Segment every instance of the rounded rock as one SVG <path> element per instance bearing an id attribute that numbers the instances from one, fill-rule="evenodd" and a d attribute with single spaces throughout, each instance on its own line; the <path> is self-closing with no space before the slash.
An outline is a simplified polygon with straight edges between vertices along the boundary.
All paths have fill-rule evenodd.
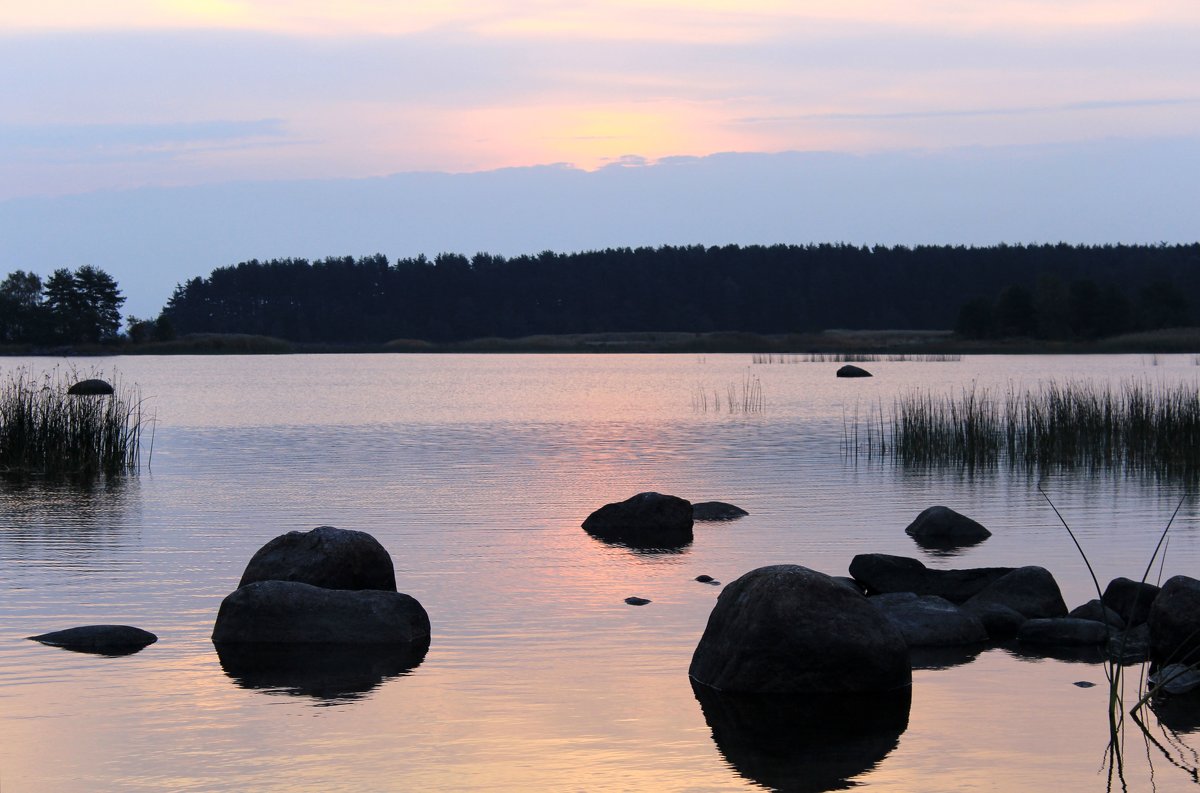
<path id="1" fill-rule="evenodd" d="M 796 565 L 779 565 L 755 569 L 724 587 L 690 663 L 689 675 L 697 682 L 720 691 L 754 693 L 819 693 L 887 691 L 911 685 L 908 646 L 898 629 L 864 597 L 827 575 Z"/>
<path id="2" fill-rule="evenodd" d="M 239 583 L 239 588 L 260 581 L 294 581 L 328 589 L 397 591 L 393 561 L 384 547 L 371 534 L 322 525 L 308 532 L 293 531 L 275 538 L 258 550 L 250 559 Z"/>

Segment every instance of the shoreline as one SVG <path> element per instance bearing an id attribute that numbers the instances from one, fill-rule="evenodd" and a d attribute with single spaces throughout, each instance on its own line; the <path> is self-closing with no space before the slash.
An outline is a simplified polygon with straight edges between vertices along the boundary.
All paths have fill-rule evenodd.
<path id="1" fill-rule="evenodd" d="M 45 348 L 0 346 L 0 357 L 91 357 L 137 355 L 258 355 L 303 354 L 464 354 L 491 353 L 570 354 L 589 353 L 704 354 L 743 353 L 773 355 L 885 356 L 1038 354 L 1043 355 L 1116 354 L 1200 354 L 1200 328 L 1181 328 L 1128 334 L 1088 341 L 1066 341 L 1019 338 L 975 340 L 956 337 L 952 331 L 924 330 L 834 330 L 795 334 L 759 334 L 744 332 L 626 332 L 552 335 L 544 334 L 512 339 L 488 338 L 441 343 L 412 339 L 399 339 L 377 344 L 299 343 L 271 337 L 236 334 L 197 334 L 166 342 L 104 344 Z"/>

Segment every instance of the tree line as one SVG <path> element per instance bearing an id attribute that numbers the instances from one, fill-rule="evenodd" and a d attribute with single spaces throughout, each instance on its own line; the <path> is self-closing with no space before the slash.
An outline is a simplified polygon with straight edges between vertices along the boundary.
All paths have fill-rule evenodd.
<path id="1" fill-rule="evenodd" d="M 298 342 L 375 343 L 404 338 L 444 342 L 478 338 L 621 331 L 742 331 L 767 334 L 817 331 L 832 328 L 883 329 L 952 329 L 974 337 L 1025 335 L 1049 338 L 1092 338 L 1130 330 L 1194 324 L 1194 298 L 1200 294 L 1200 244 L 1144 246 L 1001 245 L 986 247 L 936 246 L 817 245 L 621 248 L 566 254 L 551 252 L 507 258 L 490 254 L 421 256 L 389 262 L 386 256 L 253 260 L 218 269 L 177 286 L 162 314 L 179 333 L 256 333 Z"/>
<path id="2" fill-rule="evenodd" d="M 57 269 L 44 280 L 37 274 L 20 270 L 11 273 L 0 282 L 0 342 L 14 344 L 80 344 L 98 343 L 118 338 L 121 326 L 121 307 L 125 300 L 113 278 L 101 269 L 86 264 L 73 271 L 66 268 Z"/>
<path id="3" fill-rule="evenodd" d="M 272 336 L 299 343 L 374 344 L 402 338 L 446 342 L 480 338 L 629 331 L 740 331 L 765 334 L 798 333 L 837 328 L 876 329 L 952 329 L 971 338 L 1023 336 L 1050 339 L 1089 339 L 1129 331 L 1196 324 L 1200 281 L 1200 245 L 1147 246 L 996 245 L 991 247 L 806 245 L 622 248 L 566 254 L 551 252 L 509 258 L 483 253 L 469 257 L 454 253 L 389 260 L 385 255 L 246 261 L 179 284 L 157 319 L 128 318 L 125 338 L 133 342 L 170 339 L 178 333 L 233 333 Z M 46 345 L 106 342 L 122 338 L 120 308 L 124 301 L 116 282 L 103 270 L 85 265 L 76 270 L 58 269 L 46 279 L 18 269 L 0 282 L 0 343 Z"/>

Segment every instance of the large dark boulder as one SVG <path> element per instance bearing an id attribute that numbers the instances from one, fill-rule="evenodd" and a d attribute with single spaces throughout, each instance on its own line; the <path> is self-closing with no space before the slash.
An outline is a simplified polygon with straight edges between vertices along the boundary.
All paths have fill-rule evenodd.
<path id="1" fill-rule="evenodd" d="M 911 684 L 908 646 L 899 630 L 861 595 L 827 575 L 796 565 L 777 565 L 753 570 L 724 587 L 692 658 L 689 673 L 694 681 L 724 692 L 763 693 L 822 693 L 888 691 Z"/>
<path id="2" fill-rule="evenodd" d="M 1011 572 L 1014 568 L 978 568 L 943 570 L 928 568 L 917 559 L 884 554 L 861 554 L 854 557 L 849 568 L 851 575 L 865 587 L 869 594 L 880 594 L 892 592 L 911 592 L 918 595 L 937 595 L 957 604 L 962 604 L 994 582 Z"/>
<path id="3" fill-rule="evenodd" d="M 903 635 L 910 647 L 925 646 L 950 646 L 985 642 L 988 638 L 988 633 L 979 617 L 938 596 L 920 596 L 910 593 L 889 593 L 870 598 L 869 602 L 881 611 Z"/>
<path id="4" fill-rule="evenodd" d="M 845 364 L 836 371 L 836 376 L 840 378 L 855 378 L 872 377 L 872 374 L 863 368 L 850 364 Z"/>
<path id="5" fill-rule="evenodd" d="M 1191 665 L 1200 662 L 1200 581 L 1187 576 L 1177 575 L 1168 580 L 1155 600 L 1148 619 L 1152 659 L 1159 664 L 1181 663 Z"/>
<path id="6" fill-rule="evenodd" d="M 1134 627 L 1147 621 L 1154 601 L 1160 592 L 1159 587 L 1148 583 L 1135 581 L 1122 577 L 1111 580 L 1101 598 L 1102 603 L 1117 613 L 1125 622 L 1128 627 Z"/>
<path id="7" fill-rule="evenodd" d="M 1022 624 L 1017 634 L 1017 640 L 1032 644 L 1068 646 L 1089 646 L 1106 644 L 1113 631 L 1110 625 L 1092 620 L 1064 617 L 1052 619 L 1030 619 Z"/>
<path id="8" fill-rule="evenodd" d="M 694 521 L 730 521 L 750 514 L 745 510 L 732 504 L 718 501 L 692 503 L 692 512 Z"/>
<path id="9" fill-rule="evenodd" d="M 384 547 L 370 534 L 328 526 L 321 526 L 307 532 L 293 531 L 275 538 L 258 550 L 250 559 L 239 583 L 239 588 L 260 581 L 294 581 L 328 589 L 397 591 L 393 561 Z"/>
<path id="10" fill-rule="evenodd" d="M 78 652 L 85 652 L 106 655 L 127 655 L 136 652 L 157 641 L 155 634 L 133 626 L 102 624 L 76 627 L 29 637 L 33 641 Z"/>
<path id="11" fill-rule="evenodd" d="M 678 497 L 645 491 L 622 502 L 610 503 L 596 510 L 582 523 L 582 528 L 590 534 L 602 540 L 621 543 L 636 548 L 679 548 L 692 542 L 694 521 L 691 502 Z"/>
<path id="12" fill-rule="evenodd" d="M 268 580 L 251 583 L 234 591 L 222 601 L 211 638 L 217 643 L 429 644 L 430 622 L 422 605 L 409 595 L 392 591 L 328 589 L 293 581 Z"/>
<path id="13" fill-rule="evenodd" d="M 1029 619 L 1065 617 L 1068 611 L 1056 581 L 1047 569 L 1036 566 L 1026 566 L 1012 571 L 996 580 L 969 600 L 965 606 L 980 608 L 993 605 L 1005 606 Z"/>
<path id="14" fill-rule="evenodd" d="M 934 550 L 945 550 L 971 546 L 979 543 L 991 536 L 991 532 L 979 523 L 945 506 L 937 505 L 923 510 L 905 530 L 921 547 Z"/>

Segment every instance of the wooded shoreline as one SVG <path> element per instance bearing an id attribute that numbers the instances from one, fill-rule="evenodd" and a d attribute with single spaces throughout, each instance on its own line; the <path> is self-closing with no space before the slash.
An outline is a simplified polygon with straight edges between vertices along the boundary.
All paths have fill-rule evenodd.
<path id="1" fill-rule="evenodd" d="M 1088 341 L 1047 340 L 1027 338 L 967 339 L 942 330 L 837 330 L 800 334 L 757 334 L 742 332 L 645 332 L 539 335 L 508 339 L 491 337 L 455 342 L 438 343 L 414 339 L 399 339 L 380 344 L 336 344 L 298 343 L 272 337 L 243 334 L 192 334 L 169 341 L 136 343 L 123 342 L 41 348 L 24 345 L 0 346 L 0 356 L 222 355 L 347 354 L 560 353 L 665 353 L 698 354 L 742 353 L 784 356 L 799 355 L 828 355 L 833 360 L 847 360 L 855 356 L 891 356 L 1023 354 L 1200 354 L 1200 328 L 1177 328 L 1127 334 Z"/>

